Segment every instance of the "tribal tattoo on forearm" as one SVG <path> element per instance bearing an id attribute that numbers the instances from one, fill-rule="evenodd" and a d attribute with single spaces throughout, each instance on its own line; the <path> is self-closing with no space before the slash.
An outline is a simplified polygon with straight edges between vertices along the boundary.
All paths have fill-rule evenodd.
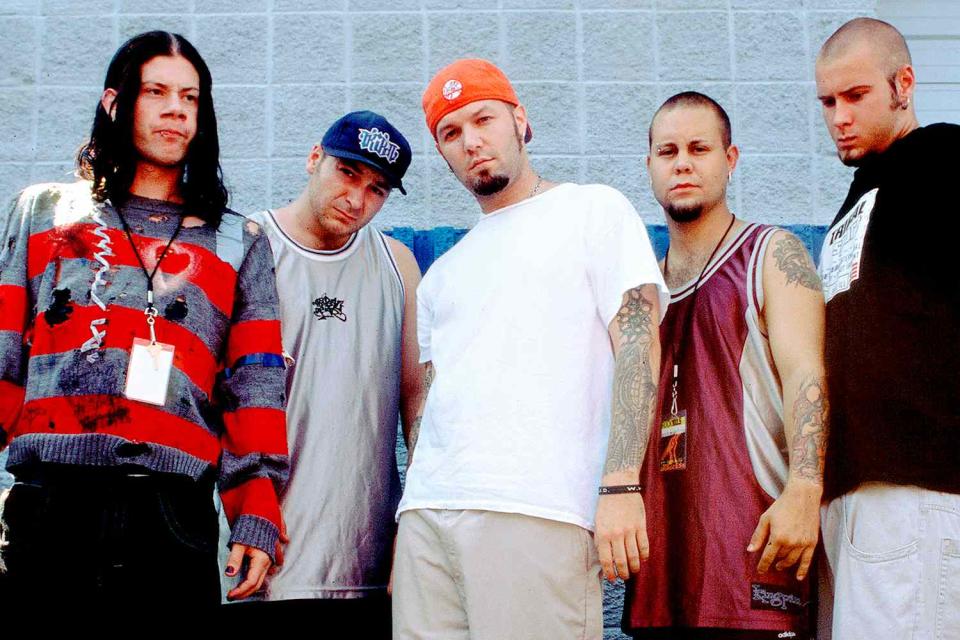
<path id="1" fill-rule="evenodd" d="M 650 362 L 650 351 L 656 323 L 651 317 L 653 305 L 642 293 L 642 288 L 635 288 L 627 292 L 625 301 L 615 318 L 620 332 L 620 347 L 615 360 L 612 405 L 612 422 L 604 473 L 611 473 L 640 467 L 646 448 L 649 431 L 649 422 L 657 388 Z"/>
<path id="2" fill-rule="evenodd" d="M 791 448 L 791 474 L 802 479 L 822 483 L 827 436 L 828 403 L 825 393 L 823 379 L 819 377 L 810 377 L 802 382 L 794 406 L 793 415 L 795 427 Z"/>
<path id="3" fill-rule="evenodd" d="M 778 268 L 786 277 L 787 285 L 796 284 L 817 292 L 822 291 L 822 284 L 814 265 L 802 242 L 796 237 L 791 234 L 781 234 L 773 253 Z"/>
<path id="4" fill-rule="evenodd" d="M 407 444 L 408 456 L 408 466 L 418 439 L 427 396 L 434 379 L 435 372 L 431 361 L 425 364 L 424 378 L 423 401 L 411 426 Z"/>

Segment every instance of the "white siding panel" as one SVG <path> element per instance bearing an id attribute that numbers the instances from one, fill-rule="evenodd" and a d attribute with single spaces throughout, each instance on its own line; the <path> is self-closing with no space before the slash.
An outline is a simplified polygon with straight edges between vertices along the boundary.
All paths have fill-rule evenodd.
<path id="1" fill-rule="evenodd" d="M 918 84 L 915 96 L 915 108 L 921 125 L 942 121 L 960 123 L 960 0 L 878 0 L 877 17 L 888 21 L 899 29 L 905 35 L 912 54 Z"/>

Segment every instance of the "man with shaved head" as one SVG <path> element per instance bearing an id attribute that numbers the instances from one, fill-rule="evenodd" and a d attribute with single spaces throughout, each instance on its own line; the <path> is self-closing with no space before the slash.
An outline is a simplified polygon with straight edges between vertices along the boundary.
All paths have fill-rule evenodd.
<path id="1" fill-rule="evenodd" d="M 916 82 L 907 45 L 897 29 L 877 19 L 857 18 L 845 24 L 825 42 L 816 62 L 816 85 L 825 120 L 843 164 L 857 167 L 850 190 L 824 241 L 820 265 L 827 307 L 826 359 L 831 419 L 824 493 L 823 536 L 830 567 L 823 586 L 834 594 L 831 621 L 830 598 L 823 598 L 823 635 L 841 638 L 960 638 L 960 397 L 960 291 L 956 279 L 955 241 L 945 226 L 956 218 L 957 204 L 949 186 L 956 181 L 960 126 L 940 123 L 920 128 L 912 103 Z"/>
<path id="2" fill-rule="evenodd" d="M 824 300 L 814 264 L 800 240 L 782 229 L 737 218 L 727 205 L 727 187 L 739 157 L 726 111 L 705 94 L 686 90 L 667 99 L 654 116 L 649 129 L 650 153 L 646 162 L 653 192 L 665 213 L 671 243 L 661 267 L 672 297 L 659 332 L 663 349 L 657 431 L 648 447 L 641 477 L 650 538 L 650 555 L 627 589 L 622 627 L 635 638 L 646 640 L 772 640 L 803 637 L 810 625 L 810 580 L 805 580 L 817 545 L 826 431 L 823 380 Z"/>

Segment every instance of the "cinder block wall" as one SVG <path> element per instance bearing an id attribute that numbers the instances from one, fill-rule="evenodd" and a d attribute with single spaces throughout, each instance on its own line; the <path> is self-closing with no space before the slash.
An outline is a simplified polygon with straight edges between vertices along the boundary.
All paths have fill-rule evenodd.
<path id="1" fill-rule="evenodd" d="M 821 120 L 813 86 L 812 62 L 820 45 L 832 30 L 851 17 L 876 13 L 876 0 L 490 0 L 485 3 L 467 0 L 1 0 L 0 11 L 0 198 L 36 181 L 70 180 L 74 154 L 88 133 L 109 55 L 127 38 L 144 30 L 165 29 L 182 33 L 197 46 L 212 68 L 225 174 L 235 208 L 243 212 L 282 204 L 294 197 L 304 185 L 303 159 L 329 123 L 347 110 L 369 108 L 383 113 L 410 138 L 416 155 L 406 181 L 410 196 L 393 195 L 377 220 L 382 227 L 470 227 L 480 212 L 435 151 L 419 107 L 420 93 L 433 72 L 459 56 L 482 56 L 506 69 L 529 112 L 535 135 L 530 147 L 536 167 L 549 179 L 608 183 L 627 193 L 647 223 L 663 223 L 643 168 L 649 119 L 660 102 L 677 91 L 692 88 L 711 94 L 729 111 L 742 156 L 731 190 L 733 209 L 743 217 L 779 224 L 826 224 L 832 219 L 846 191 L 850 173 L 837 161 Z M 618 637 L 620 590 L 607 592 L 607 636 Z"/>
<path id="2" fill-rule="evenodd" d="M 820 44 L 835 27 L 852 16 L 875 13 L 876 0 L 491 0 L 485 3 L 455 0 L 5 0 L 0 5 L 0 141 L 0 191 L 5 197 L 30 182 L 69 179 L 74 152 L 87 134 L 109 56 L 124 39 L 143 30 L 160 28 L 181 32 L 196 44 L 213 69 L 225 174 L 236 208 L 244 212 L 287 202 L 303 188 L 305 155 L 330 122 L 348 109 L 371 108 L 387 115 L 410 139 L 416 152 L 408 180 L 410 196 L 393 196 L 379 217 L 380 226 L 470 227 L 479 211 L 436 153 L 419 109 L 420 92 L 433 72 L 458 56 L 484 56 L 504 66 L 528 108 L 536 136 L 530 146 L 537 167 L 550 179 L 609 183 L 626 192 L 648 223 L 662 220 L 641 161 L 647 150 L 646 128 L 655 106 L 674 92 L 692 87 L 709 93 L 728 109 L 743 156 L 731 193 L 736 213 L 768 222 L 825 224 L 835 214 L 849 176 L 834 157 L 817 109 L 811 63 Z"/>

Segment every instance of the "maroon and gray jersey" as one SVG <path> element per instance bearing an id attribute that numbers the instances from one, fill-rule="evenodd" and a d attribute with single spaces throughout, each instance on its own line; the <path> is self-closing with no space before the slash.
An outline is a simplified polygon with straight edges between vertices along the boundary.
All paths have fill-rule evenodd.
<path id="1" fill-rule="evenodd" d="M 798 631 L 806 625 L 809 579 L 798 588 L 796 579 L 784 572 L 755 573 L 760 554 L 745 551 L 760 516 L 782 491 L 788 471 L 780 384 L 760 311 L 763 307 L 763 255 L 776 228 L 747 223 L 719 252 L 707 267 L 694 301 L 695 279 L 672 291 L 669 309 L 661 326 L 662 362 L 659 410 L 642 472 L 651 556 L 628 587 L 624 613 L 624 628 L 705 627 Z M 661 433 L 661 422 L 670 417 L 673 368 L 680 353 L 677 410 L 686 412 L 685 469 L 661 470 L 676 465 L 676 442 Z"/>

